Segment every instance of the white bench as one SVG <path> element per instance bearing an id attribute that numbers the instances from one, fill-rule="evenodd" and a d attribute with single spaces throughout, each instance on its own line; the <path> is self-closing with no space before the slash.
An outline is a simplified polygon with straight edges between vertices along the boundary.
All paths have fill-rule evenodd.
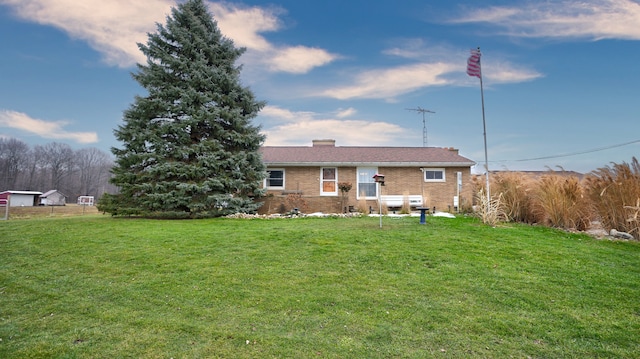
<path id="1" fill-rule="evenodd" d="M 423 199 L 421 195 L 382 195 L 381 200 L 383 205 L 389 208 L 400 208 L 404 206 L 407 200 L 410 207 L 423 207 Z"/>

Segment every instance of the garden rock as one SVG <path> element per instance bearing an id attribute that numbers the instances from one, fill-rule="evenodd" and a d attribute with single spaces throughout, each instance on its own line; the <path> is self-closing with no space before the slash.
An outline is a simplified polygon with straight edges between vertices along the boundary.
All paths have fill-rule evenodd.
<path id="1" fill-rule="evenodd" d="M 610 234 L 611 237 L 629 240 L 635 240 L 634 236 L 626 232 L 622 232 L 618 231 L 615 229 L 611 229 Z"/>

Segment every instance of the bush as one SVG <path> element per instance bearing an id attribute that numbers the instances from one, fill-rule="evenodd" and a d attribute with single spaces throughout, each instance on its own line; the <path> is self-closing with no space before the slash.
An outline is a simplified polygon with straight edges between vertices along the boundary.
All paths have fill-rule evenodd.
<path id="1" fill-rule="evenodd" d="M 411 207 L 408 193 L 404 193 L 403 196 L 403 201 L 402 206 L 400 210 L 400 214 L 410 214 L 411 212 Z"/>
<path id="2" fill-rule="evenodd" d="M 499 222 L 508 220 L 507 216 L 506 216 L 502 202 L 502 194 L 494 195 L 489 199 L 484 189 L 484 188 L 477 192 L 477 198 L 478 205 L 475 213 L 480 217 L 483 223 L 492 226 L 496 226 Z"/>
<path id="3" fill-rule="evenodd" d="M 502 172 L 494 174 L 491 178 L 491 183 L 493 207 L 500 210 L 494 213 L 479 213 L 485 222 L 497 221 L 502 216 L 504 220 L 528 223 L 538 223 L 557 228 L 587 230 L 593 216 L 593 209 L 590 199 L 580 181 L 576 176 L 569 176 L 551 171 L 539 178 L 520 172 Z M 477 197 L 479 212 L 485 212 L 492 208 L 482 201 L 482 196 Z M 484 185 L 477 180 L 476 185 L 484 193 Z"/>
<path id="4" fill-rule="evenodd" d="M 544 176 L 539 180 L 534 192 L 533 205 L 533 213 L 540 223 L 553 227 L 568 229 L 586 230 L 589 226 L 592 215 L 592 209 L 589 197 L 585 195 L 584 191 L 577 177 L 573 176 L 569 177 L 553 174 Z"/>
<path id="5" fill-rule="evenodd" d="M 633 157 L 631 163 L 614 164 L 596 170 L 589 174 L 586 180 L 587 191 L 594 205 L 603 227 L 607 230 L 614 229 L 634 234 L 637 238 L 639 234 L 638 225 L 638 205 L 640 201 L 640 165 L 635 157 Z"/>
<path id="6" fill-rule="evenodd" d="M 532 198 L 531 194 L 535 184 L 535 181 L 519 172 L 503 172 L 497 174 L 492 177 L 492 192 L 501 194 L 501 201 L 505 216 L 511 221 L 530 223 L 537 222 L 532 210 Z"/>
<path id="7" fill-rule="evenodd" d="M 500 215 L 504 215 L 506 220 L 528 223 L 538 223 L 558 228 L 584 230 L 588 229 L 592 220 L 599 219 L 604 229 L 608 231 L 614 229 L 632 234 L 637 238 L 640 237 L 640 162 L 634 157 L 630 163 L 614 164 L 598 169 L 588 174 L 582 183 L 576 176 L 568 176 L 551 171 L 538 179 L 532 176 L 518 172 L 505 172 L 495 173 L 491 178 L 492 203 L 488 203 L 484 195 L 486 188 L 480 177 L 474 178 L 473 184 L 478 194 L 474 199 L 475 212 L 487 223 L 494 223 L 499 220 Z M 502 213 L 488 211 L 493 208 L 499 208 Z"/>

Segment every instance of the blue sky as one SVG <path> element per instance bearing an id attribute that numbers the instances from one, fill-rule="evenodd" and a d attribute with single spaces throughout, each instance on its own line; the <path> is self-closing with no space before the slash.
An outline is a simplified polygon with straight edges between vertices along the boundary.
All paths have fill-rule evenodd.
<path id="1" fill-rule="evenodd" d="M 640 153 L 640 2 L 636 0 L 499 1 L 333 0 L 318 1 L 278 0 L 270 1 L 206 2 L 223 33 L 247 50 L 240 61 L 243 66 L 242 79 L 267 105 L 255 120 L 267 136 L 266 145 L 310 145 L 313 139 L 333 138 L 341 146 L 423 146 L 423 114 L 406 109 L 421 108 L 435 112 L 426 114 L 427 146 L 459 148 L 461 154 L 479 163 L 473 171 L 481 174 L 484 164 L 483 127 L 479 79 L 465 74 L 469 49 L 481 47 L 489 166 L 491 170 L 571 170 L 586 172 L 615 163 L 629 162 Z M 0 0 L 0 79 L 0 136 L 19 139 L 31 145 L 63 141 L 74 148 L 95 147 L 106 151 L 119 145 L 112 132 L 121 122 L 123 112 L 143 90 L 130 76 L 137 62 L 145 62 L 135 43 L 147 41 L 146 33 L 155 31 L 155 23 L 164 23 L 175 0 Z"/>

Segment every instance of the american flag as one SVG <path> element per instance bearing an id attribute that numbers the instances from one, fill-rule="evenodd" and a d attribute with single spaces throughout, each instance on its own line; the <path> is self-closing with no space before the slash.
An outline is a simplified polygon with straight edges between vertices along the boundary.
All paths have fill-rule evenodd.
<path id="1" fill-rule="evenodd" d="M 467 62 L 467 74 L 470 76 L 474 76 L 480 78 L 481 78 L 481 71 L 480 60 L 481 54 L 479 49 L 473 49 L 472 51 L 471 49 L 471 54 Z"/>

